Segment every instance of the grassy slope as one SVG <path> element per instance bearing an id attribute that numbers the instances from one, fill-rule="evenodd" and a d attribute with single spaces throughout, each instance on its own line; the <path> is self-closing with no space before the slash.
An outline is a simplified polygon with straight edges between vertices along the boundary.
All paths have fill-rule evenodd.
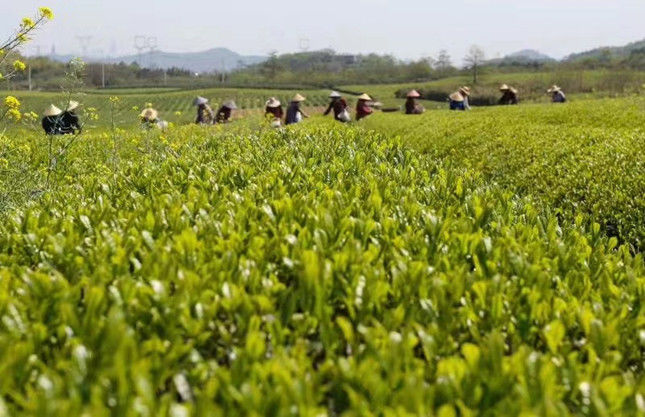
<path id="1" fill-rule="evenodd" d="M 473 97 L 482 96 L 499 97 L 498 87 L 504 83 L 514 86 L 519 89 L 521 99 L 525 101 L 547 101 L 545 90 L 553 84 L 559 84 L 567 93 L 592 95 L 596 97 L 621 96 L 627 93 L 642 92 L 645 81 L 645 73 L 632 71 L 619 72 L 611 71 L 559 71 L 546 73 L 510 73 L 482 74 L 477 85 L 473 86 L 471 77 L 466 76 L 446 78 L 430 82 L 425 82 L 382 85 L 361 85 L 343 86 L 347 90 L 359 92 L 367 92 L 387 104 L 396 104 L 402 101 L 392 99 L 397 91 L 406 91 L 412 89 L 424 89 L 428 91 L 444 93 L 446 97 L 460 86 L 469 84 L 473 89 Z"/>

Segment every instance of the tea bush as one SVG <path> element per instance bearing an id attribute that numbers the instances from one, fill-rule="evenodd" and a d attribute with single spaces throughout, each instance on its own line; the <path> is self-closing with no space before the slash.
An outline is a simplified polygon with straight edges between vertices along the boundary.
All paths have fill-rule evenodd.
<path id="1" fill-rule="evenodd" d="M 591 100 L 574 102 L 563 105 L 528 105 L 479 109 L 464 113 L 431 111 L 421 116 L 379 115 L 365 121 L 364 126 L 392 136 L 399 136 L 407 143 L 432 157 L 476 170 L 487 179 L 508 189 L 515 194 L 530 197 L 542 207 L 552 208 L 562 218 L 572 222 L 580 215 L 590 224 L 597 221 L 606 233 L 632 245 L 634 250 L 645 250 L 645 101 L 642 97 L 608 100 Z"/>
<path id="2" fill-rule="evenodd" d="M 645 412 L 643 356 L 645 348 L 645 267 L 643 258 L 608 236 L 582 212 L 578 221 L 561 223 L 555 213 L 489 179 L 490 173 L 455 163 L 457 156 L 441 160 L 417 153 L 397 139 L 353 127 L 301 126 L 281 132 L 229 127 L 210 129 L 186 127 L 163 134 L 132 132 L 89 135 L 73 146 L 50 189 L 4 215 L 0 234 L 0 415 L 180 416 L 471 415 L 634 415 Z M 39 170 L 45 157 L 40 138 L 28 135 L 14 139 L 25 151 L 13 156 Z"/>

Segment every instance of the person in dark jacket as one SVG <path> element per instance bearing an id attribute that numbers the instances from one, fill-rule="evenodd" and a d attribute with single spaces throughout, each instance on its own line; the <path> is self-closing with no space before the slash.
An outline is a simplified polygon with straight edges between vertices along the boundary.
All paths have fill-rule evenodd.
<path id="1" fill-rule="evenodd" d="M 215 123 L 219 124 L 222 123 L 227 123 L 231 121 L 232 111 L 237 109 L 235 102 L 231 100 L 229 100 L 222 105 L 217 112 L 215 116 Z"/>
<path id="2" fill-rule="evenodd" d="M 498 103 L 500 105 L 518 105 L 518 98 L 517 93 L 518 93 L 516 89 L 505 84 L 500 87 L 500 90 L 503 94 Z"/>
<path id="3" fill-rule="evenodd" d="M 553 103 L 565 103 L 566 101 L 566 97 L 561 88 L 556 85 L 554 85 L 546 91 L 549 94 L 551 94 L 551 98 Z"/>
<path id="4" fill-rule="evenodd" d="M 405 106 L 405 113 L 409 115 L 416 115 L 421 114 L 425 112 L 425 108 L 419 104 L 416 103 L 416 99 L 420 97 L 420 94 L 415 90 L 411 90 L 407 95 Z"/>
<path id="5" fill-rule="evenodd" d="M 342 122 L 348 122 L 352 119 L 349 113 L 349 107 L 347 101 L 342 97 L 340 93 L 333 91 L 329 96 L 331 100 L 329 105 L 324 114 L 326 117 L 333 109 L 335 120 Z"/>
<path id="6" fill-rule="evenodd" d="M 265 104 L 265 118 L 270 122 L 273 127 L 280 127 L 284 113 L 281 102 L 274 97 L 271 97 Z"/>
<path id="7" fill-rule="evenodd" d="M 61 109 L 52 104 L 43 112 L 42 127 L 47 135 L 55 135 L 62 134 L 60 130 L 61 122 L 61 116 L 63 112 Z"/>
<path id="8" fill-rule="evenodd" d="M 372 98 L 365 93 L 358 97 L 357 107 L 356 108 L 356 121 L 360 120 L 372 114 L 374 109 L 370 106 L 370 102 L 372 102 Z"/>
<path id="9" fill-rule="evenodd" d="M 80 123 L 79 117 L 76 113 L 79 103 L 75 101 L 70 101 L 66 110 L 60 116 L 60 134 L 80 134 L 82 131 L 82 127 Z"/>
<path id="10" fill-rule="evenodd" d="M 285 125 L 295 124 L 301 122 L 303 118 L 309 117 L 300 107 L 300 103 L 305 102 L 306 98 L 299 94 L 296 94 L 291 101 L 287 109 Z"/>
<path id="11" fill-rule="evenodd" d="M 209 125 L 213 124 L 214 118 L 214 114 L 212 108 L 208 104 L 209 100 L 203 97 L 197 97 L 193 103 L 197 108 L 197 117 L 195 123 L 201 125 Z"/>

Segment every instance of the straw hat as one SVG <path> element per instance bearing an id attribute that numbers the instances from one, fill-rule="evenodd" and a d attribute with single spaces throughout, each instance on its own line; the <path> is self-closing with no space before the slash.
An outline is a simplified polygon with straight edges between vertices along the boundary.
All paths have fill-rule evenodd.
<path id="1" fill-rule="evenodd" d="M 373 99 L 370 96 L 365 93 L 364 93 L 358 97 L 358 101 L 359 100 L 371 101 Z"/>
<path id="2" fill-rule="evenodd" d="M 210 101 L 209 100 L 203 97 L 199 96 L 194 100 L 193 105 L 197 106 L 201 105 L 206 104 Z"/>
<path id="3" fill-rule="evenodd" d="M 230 100 L 223 103 L 222 106 L 232 110 L 236 110 L 237 108 L 236 103 L 232 100 Z"/>
<path id="4" fill-rule="evenodd" d="M 551 93 L 561 91 L 561 88 L 558 86 L 554 84 L 552 87 L 547 90 L 547 93 Z"/>
<path id="5" fill-rule="evenodd" d="M 466 86 L 464 86 L 459 88 L 459 92 L 463 95 L 468 96 L 470 95 L 470 88 Z"/>
<path id="6" fill-rule="evenodd" d="M 459 92 L 454 92 L 449 96 L 450 100 L 457 102 L 463 102 L 464 100 L 464 96 Z"/>
<path id="7" fill-rule="evenodd" d="M 504 85 L 500 86 L 499 90 L 501 91 L 505 91 L 512 90 L 507 84 L 502 84 Z"/>
<path id="8" fill-rule="evenodd" d="M 302 102 L 306 100 L 307 99 L 303 96 L 299 94 L 296 94 L 292 99 L 291 101 L 294 102 Z"/>
<path id="9" fill-rule="evenodd" d="M 50 104 L 50 106 L 44 111 L 43 115 L 47 117 L 58 116 L 62 113 L 62 110 L 52 104 Z"/>
<path id="10" fill-rule="evenodd" d="M 421 96 L 419 92 L 415 90 L 411 90 L 407 95 L 408 98 L 419 98 Z"/>
<path id="11" fill-rule="evenodd" d="M 270 99 L 266 101 L 265 106 L 271 108 L 279 107 L 281 104 L 281 102 L 274 97 L 271 97 Z"/>
<path id="12" fill-rule="evenodd" d="M 519 93 L 518 92 L 518 90 L 512 87 L 510 87 L 510 91 L 515 94 Z"/>
<path id="13" fill-rule="evenodd" d="M 68 104 L 66 111 L 72 111 L 79 107 L 80 103 L 72 100 Z"/>
<path id="14" fill-rule="evenodd" d="M 328 96 L 331 98 L 340 98 L 342 97 L 340 93 L 336 91 L 332 91 L 330 95 Z"/>
<path id="15" fill-rule="evenodd" d="M 146 108 L 140 113 L 140 117 L 147 120 L 153 120 L 157 119 L 158 115 L 158 113 L 155 109 L 151 108 Z"/>

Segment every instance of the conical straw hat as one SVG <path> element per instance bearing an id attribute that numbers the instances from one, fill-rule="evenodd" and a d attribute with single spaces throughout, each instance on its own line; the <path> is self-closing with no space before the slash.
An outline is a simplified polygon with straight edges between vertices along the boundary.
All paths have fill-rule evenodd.
<path id="1" fill-rule="evenodd" d="M 209 100 L 203 97 L 199 96 L 194 100 L 193 105 L 197 106 L 201 105 L 206 104 L 210 101 Z"/>
<path id="2" fill-rule="evenodd" d="M 546 91 L 549 93 L 551 93 L 556 92 L 561 90 L 560 86 L 554 85 Z"/>
<path id="3" fill-rule="evenodd" d="M 72 100 L 68 104 L 66 111 L 72 111 L 79 107 L 80 103 Z"/>
<path id="4" fill-rule="evenodd" d="M 504 91 L 511 90 L 511 88 L 506 84 L 502 84 L 504 85 L 501 85 L 499 89 L 500 91 Z"/>
<path id="5" fill-rule="evenodd" d="M 371 101 L 373 99 L 370 96 L 365 93 L 364 93 L 358 97 L 358 101 L 359 100 Z"/>
<path id="6" fill-rule="evenodd" d="M 54 105 L 53 104 L 49 104 L 51 105 L 44 111 L 43 115 L 47 117 L 58 116 L 62 113 L 62 110 Z"/>
<path id="7" fill-rule="evenodd" d="M 457 102 L 463 102 L 464 100 L 464 96 L 459 92 L 454 92 L 449 96 L 450 100 Z"/>
<path id="8" fill-rule="evenodd" d="M 236 104 L 233 100 L 229 100 L 229 101 L 224 102 L 222 106 L 232 110 L 236 110 L 237 108 Z"/>
<path id="9" fill-rule="evenodd" d="M 519 93 L 518 92 L 518 90 L 512 87 L 510 87 L 510 91 L 515 94 Z"/>
<path id="10" fill-rule="evenodd" d="M 158 113 L 155 109 L 151 108 L 146 108 L 141 112 L 140 117 L 148 120 L 152 120 L 157 119 L 158 115 Z"/>
<path id="11" fill-rule="evenodd" d="M 469 96 L 470 94 L 470 88 L 466 86 L 464 86 L 460 88 L 459 91 L 462 95 Z"/>
<path id="12" fill-rule="evenodd" d="M 341 98 L 341 94 L 340 93 L 336 91 L 332 91 L 330 95 L 328 96 L 331 98 Z"/>
<path id="13" fill-rule="evenodd" d="M 421 96 L 419 92 L 415 90 L 411 90 L 407 95 L 408 98 L 419 98 Z"/>
<path id="14" fill-rule="evenodd" d="M 299 94 L 296 94 L 292 99 L 291 101 L 294 102 L 301 102 L 306 100 L 307 99 L 303 96 Z"/>
<path id="15" fill-rule="evenodd" d="M 272 97 L 268 100 L 267 100 L 265 104 L 267 108 L 268 107 L 272 108 L 279 107 L 281 104 L 281 102 L 274 97 Z"/>

